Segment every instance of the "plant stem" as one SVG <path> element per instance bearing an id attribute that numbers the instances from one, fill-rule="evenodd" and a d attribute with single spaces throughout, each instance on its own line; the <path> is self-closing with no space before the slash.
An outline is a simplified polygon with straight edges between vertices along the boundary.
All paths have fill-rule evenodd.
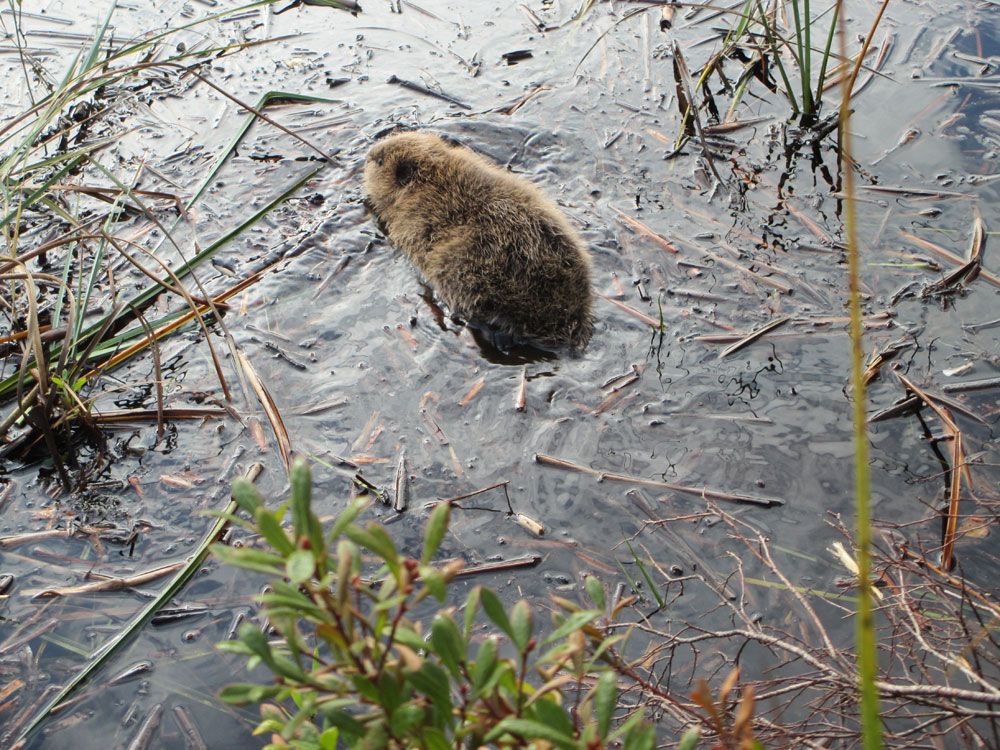
<path id="1" fill-rule="evenodd" d="M 822 98 L 828 64 L 831 53 L 832 45 L 839 18 L 840 6 L 839 1 L 834 7 L 833 17 L 830 26 L 820 68 L 814 101 L 817 107 L 821 104 Z"/>
<path id="2" fill-rule="evenodd" d="M 801 72 L 802 80 L 803 105 L 807 114 L 815 114 L 815 108 L 811 91 L 811 56 L 812 52 L 811 41 L 811 26 L 812 22 L 810 4 L 810 0 L 803 0 L 804 22 L 804 42 L 802 56 L 802 68 Z"/>
<path id="3" fill-rule="evenodd" d="M 845 197 L 844 220 L 848 254 L 852 356 L 852 381 L 853 397 L 855 497 L 856 504 L 859 601 L 856 622 L 856 646 L 861 699 L 862 741 L 865 750 L 880 750 L 882 742 L 876 681 L 877 658 L 872 595 L 870 548 L 871 532 L 869 458 L 866 431 L 866 406 L 859 273 L 860 262 L 857 233 L 854 173 L 849 123 L 851 91 L 855 79 L 853 75 L 844 80 L 839 116 L 840 126 L 840 153 Z M 839 16 L 841 56 L 846 59 L 846 26 L 842 11 Z M 839 7 L 844 0 L 838 0 Z"/>

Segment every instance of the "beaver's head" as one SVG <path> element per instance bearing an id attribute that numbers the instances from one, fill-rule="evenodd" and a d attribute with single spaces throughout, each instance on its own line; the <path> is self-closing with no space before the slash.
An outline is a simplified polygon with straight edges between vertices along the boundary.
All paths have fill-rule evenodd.
<path id="1" fill-rule="evenodd" d="M 442 157 L 452 146 L 438 136 L 426 133 L 408 132 L 389 136 L 379 141 L 369 150 L 364 167 L 364 187 L 366 195 L 366 204 L 375 215 L 384 219 L 386 210 L 422 182 L 432 177 Z"/>

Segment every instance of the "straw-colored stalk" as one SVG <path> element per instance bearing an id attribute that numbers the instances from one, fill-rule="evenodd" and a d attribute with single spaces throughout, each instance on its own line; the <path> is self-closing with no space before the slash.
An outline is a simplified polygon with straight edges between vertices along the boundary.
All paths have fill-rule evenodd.
<path id="1" fill-rule="evenodd" d="M 856 645 L 861 703 L 862 743 L 865 750 L 881 750 L 882 736 L 878 705 L 876 634 L 872 602 L 871 561 L 871 524 L 869 456 L 866 428 L 866 389 L 864 379 L 864 348 L 863 344 L 860 281 L 860 264 L 856 214 L 855 183 L 851 146 L 850 115 L 851 94 L 866 50 L 873 35 L 869 33 L 852 75 L 843 82 L 841 104 L 839 113 L 841 170 L 845 197 L 844 220 L 848 255 L 852 354 L 851 358 L 852 370 L 855 476 L 855 492 L 857 527 L 859 597 L 856 624 Z M 838 0 L 838 14 L 841 59 L 847 59 L 847 35 L 843 0 Z M 878 24 L 888 4 L 885 0 L 876 18 L 872 31 Z"/>

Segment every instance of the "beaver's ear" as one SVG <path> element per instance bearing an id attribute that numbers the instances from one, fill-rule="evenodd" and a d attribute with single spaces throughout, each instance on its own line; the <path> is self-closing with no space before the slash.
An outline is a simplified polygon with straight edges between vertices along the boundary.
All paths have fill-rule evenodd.
<path id="1" fill-rule="evenodd" d="M 396 163 L 395 170 L 395 178 L 399 187 L 403 187 L 410 183 L 416 175 L 417 171 L 417 165 L 412 159 L 401 159 Z"/>

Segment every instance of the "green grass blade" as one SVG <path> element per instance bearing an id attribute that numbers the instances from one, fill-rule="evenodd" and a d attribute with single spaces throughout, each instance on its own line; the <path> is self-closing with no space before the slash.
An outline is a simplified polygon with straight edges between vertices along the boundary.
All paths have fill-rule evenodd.
<path id="1" fill-rule="evenodd" d="M 821 104 L 822 98 L 828 64 L 831 54 L 833 41 L 839 17 L 840 6 L 839 2 L 834 5 L 833 14 L 824 50 L 816 88 L 816 94 L 814 100 L 817 107 Z"/>
<path id="2" fill-rule="evenodd" d="M 792 0 L 793 18 L 795 29 L 797 55 L 797 59 L 800 75 L 800 84 L 802 99 L 802 109 L 804 115 L 813 114 L 809 105 L 809 100 L 811 95 L 809 91 L 811 85 L 805 78 L 803 74 L 809 52 L 804 48 L 803 31 L 800 13 L 799 0 Z"/>
<path id="3" fill-rule="evenodd" d="M 663 598 L 645 566 L 634 550 L 630 542 L 626 542 L 636 564 L 639 568 L 645 580 L 651 594 L 652 594 L 660 608 L 665 607 L 665 602 Z"/>
<path id="4" fill-rule="evenodd" d="M 93 41 L 87 55 L 84 59 L 83 70 L 88 71 L 93 67 L 100 53 L 100 49 L 113 15 L 116 10 L 116 1 L 112 0 L 103 24 L 94 36 Z"/>
<path id="5" fill-rule="evenodd" d="M 813 20 L 811 15 L 810 0 L 803 0 L 804 27 L 803 32 L 804 43 L 801 64 L 803 107 L 808 114 L 815 114 L 815 109 L 812 94 L 811 67 L 812 50 L 811 41 L 811 31 Z"/>
<path id="6" fill-rule="evenodd" d="M 793 115 L 797 115 L 800 111 L 799 105 L 793 89 L 784 67 L 776 40 L 776 33 L 769 23 L 768 18 L 759 0 L 756 3 L 761 19 L 761 23 L 764 29 L 770 48 L 772 57 L 781 77 L 786 95 L 793 109 Z"/>

